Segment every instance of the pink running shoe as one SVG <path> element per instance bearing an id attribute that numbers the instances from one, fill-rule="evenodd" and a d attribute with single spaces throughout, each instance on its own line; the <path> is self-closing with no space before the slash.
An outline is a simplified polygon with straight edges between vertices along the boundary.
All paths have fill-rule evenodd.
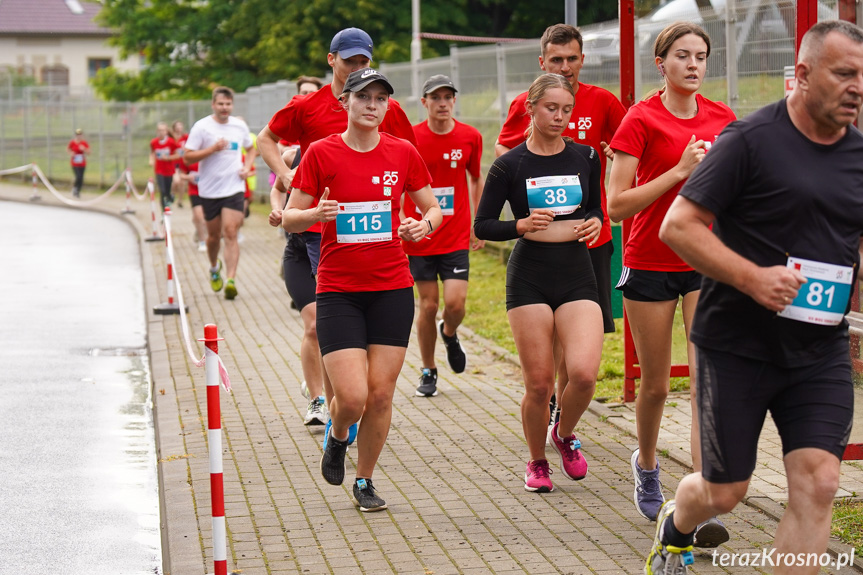
<path id="1" fill-rule="evenodd" d="M 549 442 L 555 450 L 560 455 L 561 463 L 561 468 L 564 474 L 571 479 L 576 480 L 582 480 L 587 474 L 588 465 L 580 450 L 581 443 L 574 434 L 563 440 L 559 439 L 558 434 L 559 422 L 556 422 L 549 432 Z"/>
<path id="2" fill-rule="evenodd" d="M 528 462 L 525 474 L 525 488 L 527 491 L 545 493 L 553 491 L 554 487 L 550 477 L 551 471 L 547 460 L 544 459 Z"/>

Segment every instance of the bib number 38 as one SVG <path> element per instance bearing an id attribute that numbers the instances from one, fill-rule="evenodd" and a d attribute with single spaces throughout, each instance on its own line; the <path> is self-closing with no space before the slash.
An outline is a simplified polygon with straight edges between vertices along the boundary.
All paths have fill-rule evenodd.
<path id="1" fill-rule="evenodd" d="M 564 215 L 573 213 L 580 205 L 583 198 L 583 194 L 578 175 L 571 176 L 550 176 L 539 178 L 534 178 L 526 180 L 526 187 L 528 199 L 528 206 L 530 211 L 544 208 L 551 209 L 554 215 Z"/>

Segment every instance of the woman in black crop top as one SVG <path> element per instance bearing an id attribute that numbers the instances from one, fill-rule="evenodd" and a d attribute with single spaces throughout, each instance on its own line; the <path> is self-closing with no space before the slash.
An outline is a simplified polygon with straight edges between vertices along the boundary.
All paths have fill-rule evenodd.
<path id="1" fill-rule="evenodd" d="M 594 274 L 587 248 L 599 235 L 603 217 L 600 205 L 600 161 L 596 150 L 560 137 L 570 119 L 575 97 L 571 85 L 563 76 L 544 73 L 530 87 L 525 107 L 531 119 L 527 141 L 497 159 L 490 169 L 473 226 L 478 239 L 497 240 L 520 238 L 508 262 L 506 293 L 507 314 L 521 362 L 526 390 L 521 405 L 523 427 L 530 455 L 525 474 L 525 490 L 545 493 L 553 490 L 545 449 L 546 437 L 560 457 L 562 471 L 569 479 L 580 480 L 588 471 L 574 429 L 593 396 L 603 343 L 603 324 Z M 561 343 L 570 381 L 559 400 L 561 411 L 560 421 L 549 430 L 549 400 L 554 390 L 554 363 L 553 352 L 555 335 Z M 499 220 L 505 202 L 509 202 L 515 220 Z"/>

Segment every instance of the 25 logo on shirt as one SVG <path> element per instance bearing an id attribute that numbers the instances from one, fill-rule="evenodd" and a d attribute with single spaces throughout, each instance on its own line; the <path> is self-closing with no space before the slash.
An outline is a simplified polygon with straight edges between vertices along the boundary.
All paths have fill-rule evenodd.
<path id="1" fill-rule="evenodd" d="M 385 171 L 383 178 L 383 184 L 386 186 L 395 186 L 398 181 L 398 171 Z"/>

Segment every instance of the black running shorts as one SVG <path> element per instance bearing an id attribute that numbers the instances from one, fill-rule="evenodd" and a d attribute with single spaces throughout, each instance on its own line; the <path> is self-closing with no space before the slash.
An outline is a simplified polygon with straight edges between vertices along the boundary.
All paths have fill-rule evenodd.
<path id="1" fill-rule="evenodd" d="M 611 296 L 611 258 L 614 252 L 613 242 L 610 241 L 602 245 L 588 250 L 597 284 L 599 304 L 602 311 L 604 331 L 606 333 L 615 333 L 615 327 L 612 309 Z"/>
<path id="2" fill-rule="evenodd" d="M 537 304 L 547 304 L 554 310 L 568 302 L 582 300 L 598 301 L 597 285 L 587 248 L 584 243 L 576 241 L 556 243 L 534 241 L 521 238 L 516 244 L 507 264 L 506 285 L 506 310 L 526 305 Z"/>
<path id="3" fill-rule="evenodd" d="M 469 272 L 469 255 L 468 250 L 460 250 L 449 253 L 427 256 L 409 255 L 410 271 L 415 281 L 435 281 L 439 278 L 443 281 L 450 279 L 468 280 Z"/>
<path id="4" fill-rule="evenodd" d="M 302 310 L 308 305 L 315 302 L 316 296 L 316 280 L 312 270 L 310 259 L 307 252 L 303 234 L 288 234 L 282 261 L 285 285 L 290 296 L 296 305 L 297 309 Z"/>
<path id="5" fill-rule="evenodd" d="M 316 323 L 318 339 L 322 355 L 343 349 L 354 348 L 368 349 L 368 345 L 386 345 L 407 348 L 414 315 L 414 295 L 412 287 L 394 290 L 367 292 L 324 292 L 317 295 Z"/>
<path id="6" fill-rule="evenodd" d="M 239 192 L 233 195 L 221 198 L 210 199 L 210 198 L 200 197 L 202 208 L 203 206 L 205 220 L 210 221 L 221 216 L 222 209 L 229 209 L 237 211 L 242 214 L 244 211 L 244 192 Z"/>
<path id="7" fill-rule="evenodd" d="M 696 359 L 698 377 L 697 396 L 704 479 L 716 483 L 728 483 L 748 480 L 755 469 L 759 436 L 769 409 L 782 440 L 783 456 L 798 448 L 818 448 L 829 452 L 841 459 L 850 435 L 854 402 L 849 346 L 847 340 L 842 340 L 816 364 L 804 367 L 780 368 L 773 364 L 728 353 L 697 347 Z"/>
<path id="8" fill-rule="evenodd" d="M 669 272 L 631 269 L 624 267 L 616 288 L 622 291 L 625 298 L 633 301 L 654 302 L 677 300 L 682 296 L 701 289 L 702 275 L 695 271 Z"/>

